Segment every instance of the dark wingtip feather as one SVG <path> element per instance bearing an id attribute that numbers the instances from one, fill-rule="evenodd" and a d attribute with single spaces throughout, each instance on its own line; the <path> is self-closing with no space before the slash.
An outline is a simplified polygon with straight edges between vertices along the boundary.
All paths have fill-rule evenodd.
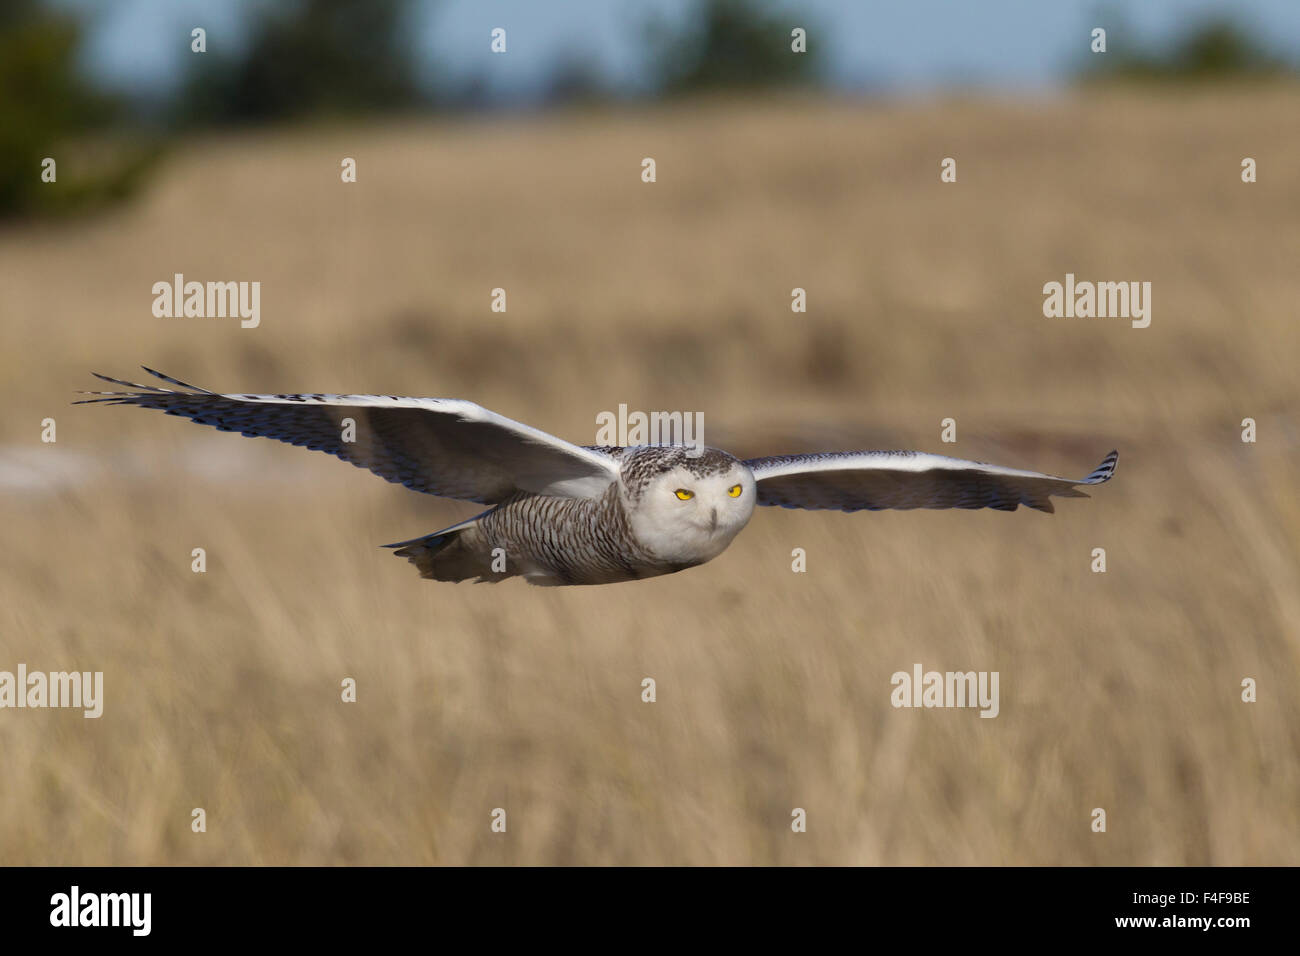
<path id="1" fill-rule="evenodd" d="M 155 386 L 131 382 L 107 376 L 97 372 L 90 372 L 95 377 L 101 380 L 109 383 L 143 391 L 157 393 L 167 392 L 168 390 L 159 388 Z"/>
<path id="2" fill-rule="evenodd" d="M 178 386 L 198 392 L 209 394 L 214 394 L 209 390 L 184 382 L 148 367 L 142 365 L 141 368 L 150 374 L 159 379 Z"/>
<path id="3" fill-rule="evenodd" d="M 1118 459 L 1118 450 L 1112 450 L 1103 460 L 1097 468 L 1078 484 L 1098 484 L 1109 480 L 1115 472 Z"/>

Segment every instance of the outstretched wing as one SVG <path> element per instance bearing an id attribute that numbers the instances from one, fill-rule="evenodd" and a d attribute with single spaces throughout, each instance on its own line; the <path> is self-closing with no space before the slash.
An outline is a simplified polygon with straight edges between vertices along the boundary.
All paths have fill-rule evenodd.
<path id="1" fill-rule="evenodd" d="M 862 451 L 767 457 L 745 461 L 757 480 L 757 504 L 808 509 L 835 509 L 844 511 L 929 508 L 997 509 L 1011 512 L 1022 504 L 1048 513 L 1055 511 L 1049 496 L 1089 497 L 1073 486 L 1098 484 L 1111 479 L 1119 454 L 1113 450 L 1088 477 L 1076 480 L 925 453 L 906 451 Z"/>
<path id="2" fill-rule="evenodd" d="M 94 373 L 99 379 L 134 389 L 126 392 L 89 392 L 100 397 L 77 403 L 135 404 L 250 437 L 266 437 L 328 453 L 419 492 L 489 504 L 497 503 L 520 491 L 570 497 L 598 496 L 617 476 L 617 464 L 606 455 L 587 450 L 463 400 L 372 395 L 291 394 L 269 395 L 218 394 L 192 386 L 147 368 L 147 372 L 183 390 L 175 390 L 121 381 Z M 345 434 L 346 418 L 355 424 Z"/>

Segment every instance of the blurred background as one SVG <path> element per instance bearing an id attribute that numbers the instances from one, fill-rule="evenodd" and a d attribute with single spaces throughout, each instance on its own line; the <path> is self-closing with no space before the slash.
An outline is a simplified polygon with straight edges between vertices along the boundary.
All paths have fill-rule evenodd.
<path id="1" fill-rule="evenodd" d="M 1300 527 L 1296 301 L 1300 298 L 1300 19 L 1291 0 L 1113 3 L 644 0 L 214 3 L 9 0 L 0 10 L 0 524 L 0 669 L 104 671 L 104 717 L 40 709 L 0 712 L 0 864 L 1294 864 L 1300 854 Z M 220 392 L 378 392 L 467 398 L 573 441 L 592 443 L 600 410 L 702 410 L 707 441 L 742 455 L 900 446 L 1080 477 L 1117 446 L 1117 478 L 1055 513 L 918 512 L 845 515 L 765 509 L 715 563 L 667 578 L 588 590 L 432 584 L 377 545 L 433 531 L 479 509 L 411 493 L 328 458 L 130 409 L 68 405 L 93 370 L 134 379 L 141 363 Z M 889 676 L 918 662 L 928 670 L 998 670 L 1002 712 L 892 709 Z M 1152 282 L 1152 321 L 1043 318 L 1043 285 L 1070 272 L 1082 279 Z M 261 321 L 154 317 L 151 287 L 173 277 L 261 282 Z M 489 832 L 494 807 L 508 810 L 508 833 Z M 939 442 L 943 418 L 957 420 L 957 444 Z M 957 183 L 939 182 L 943 158 L 957 159 Z M 790 53 L 793 28 L 807 30 L 807 54 Z M 207 810 L 207 833 L 190 832 L 192 808 Z M 808 833 L 791 833 L 793 808 L 808 811 Z M 339 701 L 344 677 L 358 681 L 357 703 Z M 1245 677 L 1259 681 L 1258 703 L 1240 701 Z M 806 550 L 808 573 L 791 573 L 791 549 Z M 1108 811 L 1107 833 L 1090 832 L 1094 807 Z M 642 678 L 657 680 L 658 702 L 641 702 Z M 807 313 L 790 311 L 793 288 L 807 289 Z M 1107 549 L 1107 573 L 1090 572 L 1095 547 Z M 190 571 L 194 547 L 207 550 L 207 573 Z M 1241 182 L 1243 158 L 1258 162 L 1258 182 Z M 642 158 L 656 159 L 657 182 L 641 182 Z"/>

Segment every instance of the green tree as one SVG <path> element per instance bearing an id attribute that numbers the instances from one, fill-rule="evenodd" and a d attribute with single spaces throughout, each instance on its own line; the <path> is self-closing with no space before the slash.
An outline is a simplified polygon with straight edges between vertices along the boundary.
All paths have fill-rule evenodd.
<path id="1" fill-rule="evenodd" d="M 816 79 L 816 29 L 803 18 L 775 11 L 748 0 L 701 0 L 683 28 L 676 31 L 659 20 L 646 27 L 652 65 L 661 92 L 670 96 L 708 90 L 790 86 L 811 83 Z M 808 53 L 793 53 L 791 31 L 798 25 L 810 33 Z"/>
<path id="2" fill-rule="evenodd" d="M 1080 75 L 1084 81 L 1134 81 L 1179 82 L 1232 79 L 1258 79 L 1279 76 L 1291 71 L 1287 62 L 1269 53 L 1253 38 L 1241 28 L 1227 20 L 1210 20 L 1198 24 L 1178 39 L 1167 52 L 1147 48 L 1117 49 L 1104 55 L 1089 57 Z M 1113 36 L 1122 31 L 1111 31 Z"/>
<path id="3" fill-rule="evenodd" d="M 93 90 L 76 71 L 76 54 L 81 35 L 80 24 L 69 15 L 50 12 L 37 0 L 7 0 L 0 8 L 0 217 L 47 214 L 80 211 L 126 196 L 137 186 L 156 154 L 150 149 L 95 149 L 93 162 L 88 161 L 88 140 L 97 135 L 103 138 L 111 126 L 122 118 L 119 103 Z M 41 180 L 42 162 L 48 156 L 58 163 L 58 181 L 49 184 Z M 91 168 L 95 172 L 75 175 L 72 170 Z"/>
<path id="4" fill-rule="evenodd" d="M 251 39 L 245 50 L 237 54 L 214 50 L 209 36 L 209 52 L 196 57 L 179 102 L 178 120 L 184 124 L 259 122 L 313 116 L 401 110 L 422 102 L 412 52 L 407 44 L 409 0 L 298 0 L 261 6 L 253 24 Z"/>

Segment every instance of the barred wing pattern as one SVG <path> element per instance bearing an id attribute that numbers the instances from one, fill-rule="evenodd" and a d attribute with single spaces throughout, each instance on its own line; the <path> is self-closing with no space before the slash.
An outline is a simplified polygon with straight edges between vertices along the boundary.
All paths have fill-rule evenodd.
<path id="1" fill-rule="evenodd" d="M 1088 477 L 1076 480 L 919 452 L 901 451 L 860 451 L 765 457 L 746 461 L 756 479 L 758 505 L 846 511 L 929 508 L 994 509 L 1013 512 L 1020 504 L 1049 513 L 1055 510 L 1049 496 L 1089 497 L 1074 486 L 1099 484 L 1111 479 L 1119 454 L 1113 450 Z"/>
<path id="2" fill-rule="evenodd" d="M 608 456 L 572 444 L 463 400 L 367 395 L 301 394 L 249 395 L 213 393 L 146 368 L 150 374 L 182 390 L 132 383 L 93 373 L 97 378 L 134 391 L 89 392 L 97 397 L 79 403 L 135 404 L 250 437 L 265 437 L 327 453 L 416 491 L 494 505 L 521 491 L 567 497 L 598 497 L 618 476 L 617 464 Z M 355 421 L 354 442 L 343 441 L 344 418 Z"/>

